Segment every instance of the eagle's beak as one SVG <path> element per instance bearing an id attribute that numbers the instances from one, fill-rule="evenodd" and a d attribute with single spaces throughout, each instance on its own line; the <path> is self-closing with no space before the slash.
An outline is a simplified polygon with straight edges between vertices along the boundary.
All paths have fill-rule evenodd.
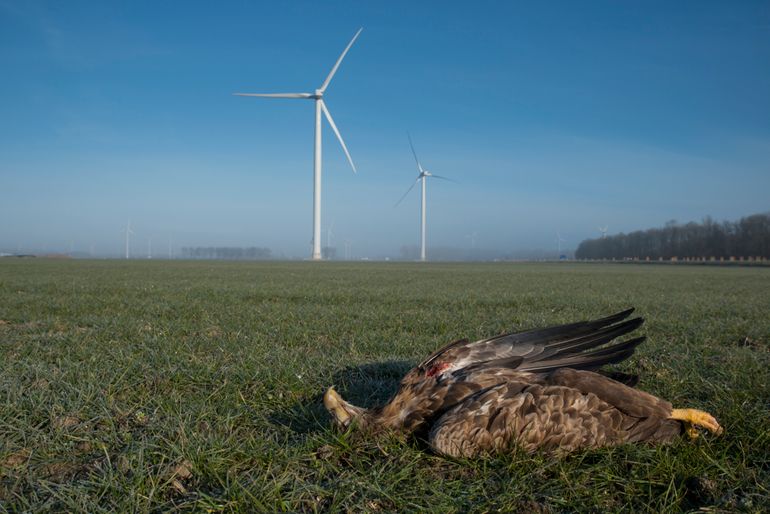
<path id="1" fill-rule="evenodd" d="M 347 428 L 353 420 L 361 414 L 362 409 L 354 406 L 344 401 L 340 395 L 331 386 L 324 395 L 324 405 L 332 416 L 336 424 L 342 428 Z"/>

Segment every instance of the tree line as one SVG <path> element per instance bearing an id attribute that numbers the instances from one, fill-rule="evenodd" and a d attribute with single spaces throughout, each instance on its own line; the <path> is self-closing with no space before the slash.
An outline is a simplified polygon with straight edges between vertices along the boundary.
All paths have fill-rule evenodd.
<path id="1" fill-rule="evenodd" d="M 182 258 L 195 259 L 243 260 L 265 260 L 271 258 L 271 251 L 269 248 L 255 247 L 249 247 L 245 248 L 237 247 L 183 247 L 181 251 Z"/>
<path id="2" fill-rule="evenodd" d="M 664 227 L 619 234 L 595 239 L 589 239 L 581 242 L 575 253 L 576 259 L 655 259 L 688 258 L 693 259 L 728 258 L 770 258 L 770 213 L 747 216 L 735 222 L 730 221 L 716 222 L 709 216 L 700 223 L 692 222 L 680 224 L 675 221 L 668 222 Z"/>

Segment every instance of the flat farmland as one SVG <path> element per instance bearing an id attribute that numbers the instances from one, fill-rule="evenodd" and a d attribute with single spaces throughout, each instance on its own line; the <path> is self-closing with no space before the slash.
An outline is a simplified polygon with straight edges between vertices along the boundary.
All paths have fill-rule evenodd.
<path id="1" fill-rule="evenodd" d="M 760 512 L 770 510 L 770 268 L 551 263 L 429 264 L 407 263 L 260 263 L 1 259 L 0 264 L 0 511 L 287 511 L 378 512 L 399 511 L 477 512 L 492 511 L 552 512 L 603 511 L 673 512 L 699 510 Z M 605 316 L 632 306 L 647 320 L 640 332 L 649 337 L 633 357 L 615 368 L 641 374 L 640 388 L 668 399 L 677 407 L 696 407 L 713 413 L 725 428 L 725 435 L 660 446 L 632 445 L 576 453 L 563 458 L 517 453 L 468 461 L 433 456 L 417 441 L 388 438 L 372 440 L 333 431 L 320 399 L 325 388 L 332 384 L 350 401 L 369 407 L 388 398 L 403 373 L 436 347 L 459 338 L 482 338 L 505 332 Z"/>

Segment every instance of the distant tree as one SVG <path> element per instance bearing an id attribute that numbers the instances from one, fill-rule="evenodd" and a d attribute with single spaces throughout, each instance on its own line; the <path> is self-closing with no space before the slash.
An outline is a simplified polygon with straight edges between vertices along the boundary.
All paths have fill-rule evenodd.
<path id="1" fill-rule="evenodd" d="M 181 251 L 182 258 L 193 259 L 242 260 L 265 260 L 271 258 L 271 251 L 269 248 L 253 247 L 244 248 L 238 247 L 183 247 Z"/>
<path id="2" fill-rule="evenodd" d="M 577 259 L 592 259 L 665 258 L 701 258 L 757 257 L 770 258 L 770 214 L 755 214 L 741 219 L 736 222 L 725 221 L 720 224 L 707 216 L 701 223 L 691 222 L 683 225 L 671 220 L 662 227 L 582 241 L 575 253 Z"/>

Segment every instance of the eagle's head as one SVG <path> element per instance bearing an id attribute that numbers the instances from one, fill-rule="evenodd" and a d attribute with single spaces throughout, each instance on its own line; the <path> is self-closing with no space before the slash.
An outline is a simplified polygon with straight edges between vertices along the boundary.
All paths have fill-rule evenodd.
<path id="1" fill-rule="evenodd" d="M 366 424 L 365 409 L 352 405 L 344 400 L 331 386 L 324 395 L 324 405 L 330 414 L 336 427 L 342 430 L 347 429 L 354 421 L 358 426 L 362 426 Z"/>

